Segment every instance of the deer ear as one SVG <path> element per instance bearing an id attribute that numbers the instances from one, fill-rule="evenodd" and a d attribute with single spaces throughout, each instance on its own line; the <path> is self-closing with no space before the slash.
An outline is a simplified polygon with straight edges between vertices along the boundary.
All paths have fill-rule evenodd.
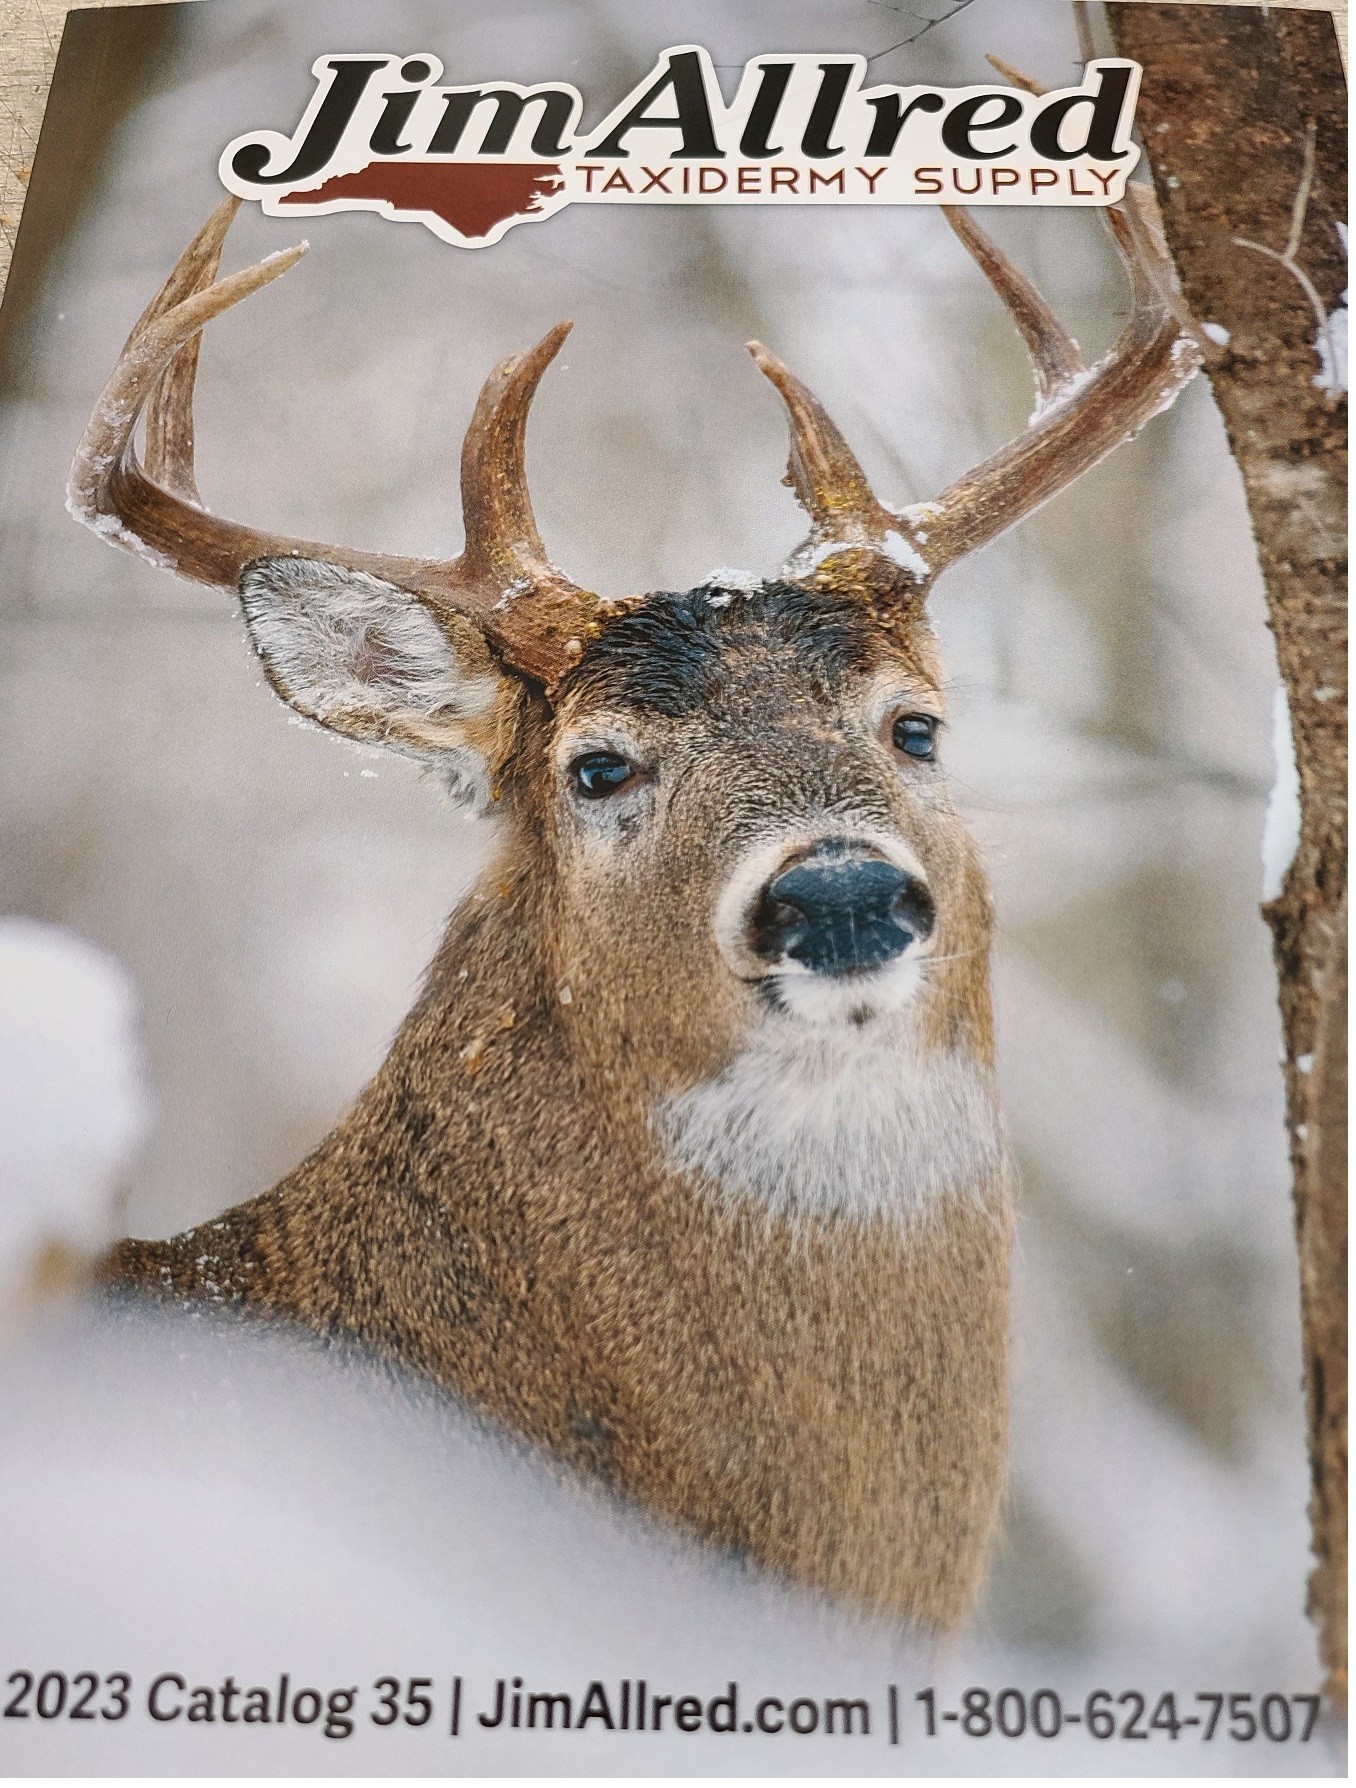
<path id="1" fill-rule="evenodd" d="M 444 778 L 452 794 L 481 812 L 491 803 L 490 753 L 497 730 L 491 713 L 504 681 L 477 629 L 469 622 L 443 625 L 419 599 L 371 575 L 320 561 L 286 556 L 253 560 L 240 575 L 239 591 L 250 639 L 276 692 L 297 712 L 350 739 L 388 748 L 424 761 Z"/>

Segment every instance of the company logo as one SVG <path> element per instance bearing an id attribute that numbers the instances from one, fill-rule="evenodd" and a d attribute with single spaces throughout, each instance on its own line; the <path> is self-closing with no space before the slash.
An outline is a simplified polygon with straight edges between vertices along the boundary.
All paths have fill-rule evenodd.
<path id="1" fill-rule="evenodd" d="M 224 186 L 276 217 L 369 209 L 394 220 L 421 223 L 447 242 L 466 247 L 490 246 L 517 223 L 541 221 L 570 204 L 980 204 L 1104 206 L 1119 200 L 1140 152 L 1130 139 L 1140 71 L 1134 62 L 1109 57 L 1087 63 L 1081 85 L 1037 95 L 1009 86 L 866 86 L 867 62 L 857 54 L 777 54 L 751 59 L 727 105 L 707 51 L 695 45 L 665 50 L 652 72 L 594 129 L 580 134 L 584 99 L 572 85 L 442 85 L 443 65 L 434 55 L 341 54 L 321 56 L 312 67 L 317 86 L 293 134 L 259 130 L 232 140 L 219 163 Z"/>

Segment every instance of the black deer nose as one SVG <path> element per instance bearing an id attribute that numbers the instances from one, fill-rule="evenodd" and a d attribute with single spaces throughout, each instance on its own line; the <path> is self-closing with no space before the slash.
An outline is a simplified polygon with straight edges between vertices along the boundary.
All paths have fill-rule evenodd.
<path id="1" fill-rule="evenodd" d="M 819 975 L 841 975 L 875 968 L 901 955 L 911 942 L 925 940 L 935 927 L 935 906 L 927 887 L 917 878 L 866 848 L 836 841 L 824 844 L 776 876 L 766 887 L 753 916 L 753 939 L 758 954 L 773 963 L 789 957 Z"/>

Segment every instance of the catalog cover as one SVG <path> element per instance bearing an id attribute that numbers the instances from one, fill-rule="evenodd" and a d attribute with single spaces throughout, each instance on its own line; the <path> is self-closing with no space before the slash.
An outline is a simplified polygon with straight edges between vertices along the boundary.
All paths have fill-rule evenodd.
<path id="1" fill-rule="evenodd" d="M 1337 1775 L 1346 1772 L 1345 79 L 1335 20 L 1324 10 L 1046 0 L 201 0 L 68 15 L 0 319 L 0 1411 L 0 1767 L 47 1775 Z"/>

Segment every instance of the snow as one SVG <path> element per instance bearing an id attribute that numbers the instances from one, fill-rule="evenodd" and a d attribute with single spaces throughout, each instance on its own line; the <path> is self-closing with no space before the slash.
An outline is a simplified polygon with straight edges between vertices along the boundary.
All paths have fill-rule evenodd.
<path id="1" fill-rule="evenodd" d="M 1101 367 L 1085 368 L 1059 383 L 1046 397 L 1039 399 L 1028 420 L 1028 426 L 1032 426 L 1073 400 L 1096 376 Z"/>
<path id="2" fill-rule="evenodd" d="M 41 1250 L 54 1242 L 83 1253 L 101 1246 L 114 1231 L 112 1200 L 150 1126 L 151 1104 L 137 1029 L 138 998 L 130 978 L 114 957 L 71 930 L 24 917 L 0 917 L 0 1160 L 5 1166 L 0 1198 L 0 1296 L 18 1289 Z"/>
<path id="3" fill-rule="evenodd" d="M 141 1704 L 155 1674 L 175 1668 L 191 1683 L 240 1682 L 361 1685 L 360 1717 L 341 1745 L 297 1724 L 257 1727 L 132 1719 L 115 1729 L 118 1769 L 127 1773 L 306 1774 L 337 1767 L 345 1774 L 970 1774 L 975 1742 L 950 1729 L 931 1740 L 909 1719 L 898 1750 L 886 1746 L 884 1683 L 933 1683 L 948 1706 L 972 1683 L 1041 1682 L 1050 1662 L 1007 1650 L 981 1630 L 940 1648 L 783 1587 L 733 1560 L 689 1545 L 499 1438 L 449 1405 L 304 1345 L 177 1318 L 122 1320 L 78 1311 L 32 1340 L 0 1386 L 0 1576 L 0 1643 L 11 1656 L 59 1658 L 70 1634 L 132 1675 Z M 1033 1398 L 1018 1450 L 1044 1443 L 1051 1499 L 1062 1514 L 1086 1508 L 1087 1458 L 1109 1456 L 1140 1491 L 1121 1511 L 1120 1558 L 1169 1556 L 1172 1569 L 1116 1573 L 1116 1643 L 1096 1658 L 1089 1681 L 1126 1680 L 1149 1620 L 1204 1634 L 1182 1654 L 1182 1673 L 1257 1691 L 1272 1685 L 1242 1639 L 1255 1599 L 1277 1595 L 1274 1536 L 1232 1471 L 1186 1442 L 1162 1411 L 1134 1403 L 1106 1367 L 1069 1384 L 1068 1362 L 1095 1352 L 1072 1326 L 1036 1362 L 1062 1395 Z M 871 1739 L 736 1739 L 715 1734 L 488 1731 L 472 1716 L 492 1703 L 495 1679 L 519 1674 L 528 1688 L 581 1694 L 588 1681 L 644 1677 L 655 1691 L 721 1694 L 733 1678 L 745 1703 L 761 1695 L 868 1696 L 873 1718 Z M 83 1774 L 108 1764 L 108 1736 L 100 1727 L 29 1721 L 5 1736 L 16 1773 Z M 371 1683 L 390 1673 L 434 1675 L 440 1718 L 425 1728 L 373 1726 Z M 984 1763 L 998 1774 L 1043 1774 L 1050 1748 L 1031 1734 Z M 1078 1774 L 1105 1769 L 1105 1747 L 1073 1728 L 1060 1737 L 1060 1765 Z M 1295 1772 L 1330 1773 L 1335 1761 L 1322 1739 L 1285 1757 Z M 466 1716 L 455 1744 L 447 1735 L 447 1676 L 463 1674 Z M 1220 1739 L 1219 1769 L 1256 1770 L 1255 1751 Z M 1076 1531 L 1080 1549 L 1098 1559 L 1106 1539 L 1094 1515 Z M 1072 1403 L 1082 1444 L 1069 1446 L 1058 1417 Z M 1146 1453 L 1175 1469 L 1145 1474 Z M 1250 1569 L 1236 1569 L 1240 1534 Z"/>
<path id="4" fill-rule="evenodd" d="M 817 568 L 832 557 L 848 549 L 850 543 L 837 539 L 821 540 L 813 546 L 808 542 L 797 551 L 787 562 L 786 571 L 802 576 Z"/>
<path id="5" fill-rule="evenodd" d="M 515 601 L 530 594 L 534 587 L 533 581 L 528 575 L 520 575 L 512 580 L 505 588 L 503 592 L 493 605 L 496 611 L 505 610 Z"/>
<path id="6" fill-rule="evenodd" d="M 1191 378 L 1198 371 L 1202 362 L 1199 347 L 1190 335 L 1182 334 L 1172 344 L 1171 357 L 1173 366 L 1183 380 Z"/>
<path id="7" fill-rule="evenodd" d="M 848 551 L 862 549 L 878 553 L 900 566 L 919 582 L 929 582 L 932 576 L 931 568 L 913 542 L 897 530 L 891 529 L 881 538 L 846 539 L 837 537 L 820 541 L 812 546 L 808 541 L 788 560 L 785 569 L 790 575 L 804 577 L 831 558 Z"/>
<path id="8" fill-rule="evenodd" d="M 192 1682 L 219 1682 L 228 1669 L 250 1684 L 289 1670 L 294 1684 L 361 1684 L 362 1716 L 343 1745 L 300 1727 L 156 1726 L 143 1716 L 116 1728 L 119 1766 L 149 1771 L 203 1767 L 307 1773 L 323 1764 L 346 1773 L 663 1773 L 727 1774 L 732 1740 L 713 1734 L 608 1734 L 595 1726 L 568 1736 L 484 1730 L 469 1716 L 455 1745 L 446 1736 L 446 1674 L 463 1672 L 468 1715 L 491 1704 L 494 1679 L 521 1674 L 529 1686 L 580 1694 L 589 1680 L 642 1676 L 667 1691 L 692 1683 L 705 1698 L 739 1679 L 742 1694 L 871 1694 L 877 1726 L 860 1762 L 877 1769 L 906 1755 L 918 1771 L 940 1745 L 911 1732 L 908 1752 L 884 1749 L 882 1682 L 925 1677 L 925 1650 L 885 1627 L 840 1615 L 713 1554 L 683 1544 L 502 1441 L 446 1405 L 328 1361 L 310 1349 L 179 1320 L 112 1323 L 90 1314 L 37 1338 L 0 1386 L 0 1416 L 8 1442 L 0 1459 L 0 1643 L 10 1655 L 58 1656 L 71 1634 L 133 1675 L 140 1701 L 157 1672 L 178 1669 Z M 438 1676 L 437 1727 L 383 1732 L 369 1721 L 372 1681 L 389 1671 Z M 10 1766 L 51 1770 L 56 1756 L 102 1756 L 99 1727 L 34 1722 L 7 1736 Z M 749 1741 L 740 1765 L 831 1767 L 842 1740 Z M 959 1668 L 986 1672 L 972 1651 Z"/>
<path id="9" fill-rule="evenodd" d="M 83 497 L 73 490 L 67 495 L 66 510 L 73 518 L 96 533 L 133 553 L 146 562 L 160 569 L 177 573 L 177 561 L 151 547 L 132 531 L 126 527 L 118 516 L 94 509 Z"/>
<path id="10" fill-rule="evenodd" d="M 1314 346 L 1320 360 L 1320 370 L 1312 382 L 1317 388 L 1331 395 L 1338 395 L 1348 391 L 1348 308 L 1349 288 L 1346 288 L 1333 311 L 1328 314 L 1325 327 L 1319 331 Z M 1348 232 L 1345 224 L 1337 224 L 1344 251 L 1348 245 Z"/>
<path id="11" fill-rule="evenodd" d="M 1328 314 L 1326 326 L 1316 337 L 1315 350 L 1320 360 L 1320 369 L 1313 379 L 1314 386 L 1331 395 L 1345 394 L 1348 389 L 1348 289 L 1344 291 L 1338 306 Z"/>
<path id="12" fill-rule="evenodd" d="M 897 530 L 890 530 L 886 535 L 882 544 L 885 555 L 920 581 L 928 581 L 931 576 L 931 567 L 913 542 Z"/>
<path id="13" fill-rule="evenodd" d="M 908 567 L 919 577 L 929 581 L 934 574 L 918 549 L 926 543 L 932 523 L 944 514 L 943 506 L 933 500 L 904 506 L 882 505 L 888 513 L 898 518 L 907 528 L 906 546 L 917 563 Z M 900 558 L 895 561 L 907 565 L 906 559 Z"/>
<path id="14" fill-rule="evenodd" d="M 1222 325 L 1215 322 L 1206 322 L 1201 325 L 1203 334 L 1213 343 L 1222 347 L 1228 346 L 1231 339 L 1230 331 Z"/>
<path id="15" fill-rule="evenodd" d="M 754 593 L 762 587 L 764 580 L 751 572 L 728 566 L 721 566 L 713 569 L 699 580 L 698 587 L 711 587 L 717 592 L 708 598 L 711 606 L 721 608 L 728 606 L 734 596 Z"/>
<path id="16" fill-rule="evenodd" d="M 1278 686 L 1273 695 L 1272 714 L 1272 747 L 1275 775 L 1265 814 L 1261 846 L 1263 871 L 1262 896 L 1264 902 L 1278 898 L 1299 845 L 1301 818 L 1300 789 L 1286 693 L 1283 686 Z"/>

